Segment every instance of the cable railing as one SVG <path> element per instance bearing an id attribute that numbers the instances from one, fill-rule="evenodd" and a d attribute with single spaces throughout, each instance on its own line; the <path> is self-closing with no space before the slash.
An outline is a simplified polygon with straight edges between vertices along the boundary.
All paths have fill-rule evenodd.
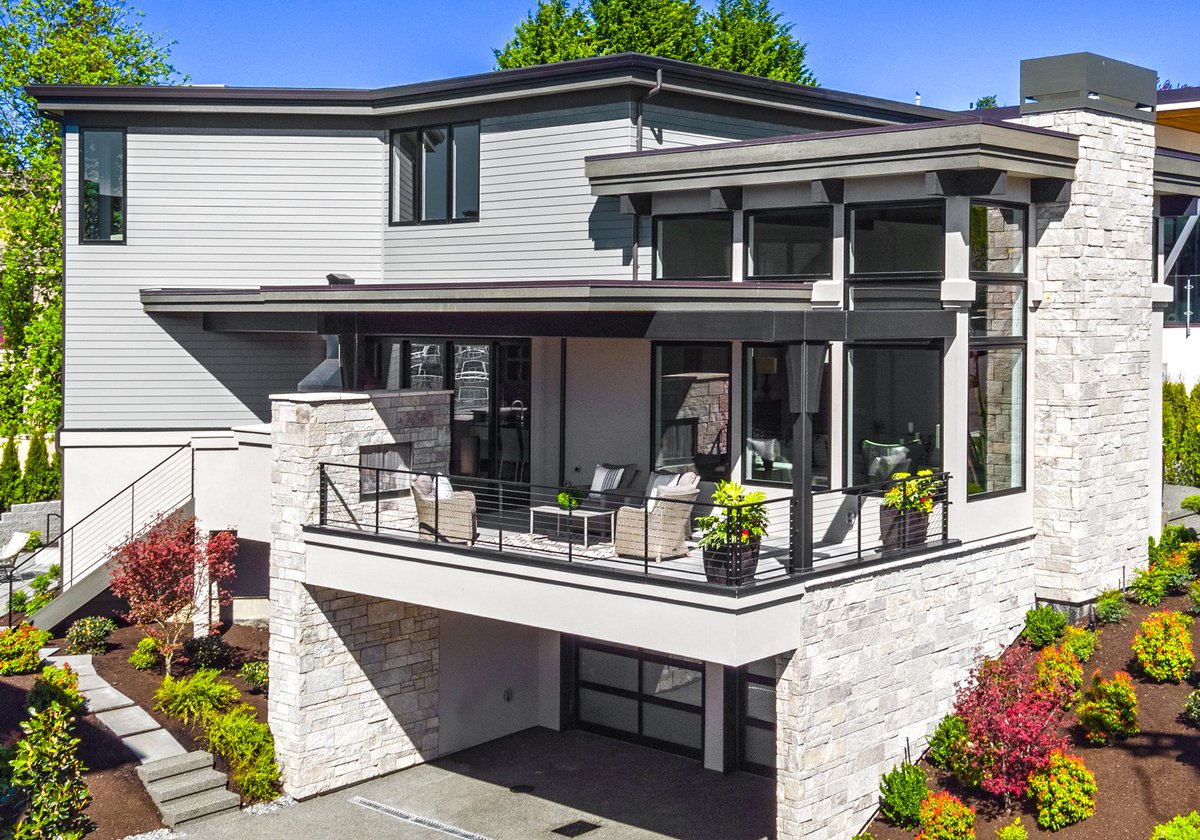
<path id="1" fill-rule="evenodd" d="M 1165 314 L 1164 321 L 1167 325 L 1183 326 L 1190 333 L 1192 326 L 1200 315 L 1200 275 L 1191 275 L 1173 274 L 1167 278 L 1166 283 L 1174 288 L 1174 300 Z"/>

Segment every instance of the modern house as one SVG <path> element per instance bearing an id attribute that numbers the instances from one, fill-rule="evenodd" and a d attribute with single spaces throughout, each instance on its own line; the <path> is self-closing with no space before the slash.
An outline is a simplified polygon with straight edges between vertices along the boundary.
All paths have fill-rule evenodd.
<path id="1" fill-rule="evenodd" d="M 963 114 L 802 87 L 630 54 L 376 90 L 33 87 L 41 111 L 62 121 L 65 143 L 66 289 L 64 574 L 69 594 L 103 589 L 105 549 L 171 508 L 190 504 L 205 530 L 236 529 L 241 546 L 237 615 L 270 617 L 270 720 L 288 792 L 306 798 L 531 727 L 582 728 L 689 756 L 713 771 L 774 776 L 778 838 L 849 836 L 874 810 L 877 778 L 932 729 L 973 660 L 1010 642 L 1035 599 L 1080 611 L 1139 564 L 1160 520 L 1159 407 L 1167 236 L 1200 194 L 1200 145 L 1182 123 L 1168 132 L 1153 71 L 1087 53 L 1024 61 L 1019 108 Z M 765 493 L 768 518 L 759 541 L 754 509 L 712 500 L 722 479 Z M 898 520 L 882 499 L 911 491 L 891 474 L 927 469 L 932 483 Z M 704 557 L 705 518 L 736 536 Z"/>

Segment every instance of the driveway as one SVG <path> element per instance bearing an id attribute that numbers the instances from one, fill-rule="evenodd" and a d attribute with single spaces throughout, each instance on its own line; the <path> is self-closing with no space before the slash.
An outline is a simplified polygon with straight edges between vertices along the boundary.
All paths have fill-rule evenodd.
<path id="1" fill-rule="evenodd" d="M 532 840 L 579 836 L 594 840 L 762 840 L 773 836 L 775 801 L 774 781 L 741 773 L 726 775 L 706 770 L 696 761 L 577 731 L 558 733 L 541 728 L 528 730 L 419 766 L 260 816 L 233 813 L 182 830 L 190 840 L 257 840 L 261 838 L 353 838 L 386 837 L 401 840 L 436 840 L 452 836 L 467 840 Z"/>

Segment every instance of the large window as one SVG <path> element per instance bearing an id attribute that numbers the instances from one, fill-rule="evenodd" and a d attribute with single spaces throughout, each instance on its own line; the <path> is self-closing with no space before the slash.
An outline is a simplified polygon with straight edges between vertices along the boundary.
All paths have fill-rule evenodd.
<path id="1" fill-rule="evenodd" d="M 940 470 L 942 463 L 942 352 L 939 348 L 909 347 L 851 346 L 847 352 L 847 454 L 848 472 L 854 484 L 886 482 L 894 472 L 914 472 L 924 468 Z"/>
<path id="2" fill-rule="evenodd" d="M 126 169 L 125 136 L 124 131 L 83 129 L 81 133 L 80 224 L 80 241 L 124 244 L 126 229 L 125 174 Z"/>
<path id="3" fill-rule="evenodd" d="M 654 468 L 661 471 L 676 472 L 696 471 L 705 480 L 725 479 L 729 470 L 729 449 L 730 349 L 728 345 L 691 345 L 657 344 L 653 348 L 653 414 Z"/>
<path id="4" fill-rule="evenodd" d="M 976 285 L 976 297 L 969 314 L 968 349 L 968 414 L 967 491 L 970 498 L 1024 487 L 1025 461 L 1025 402 L 1026 334 L 1025 297 L 1027 208 L 976 202 L 970 207 L 970 269 Z"/>
<path id="5" fill-rule="evenodd" d="M 731 275 L 732 233 L 732 217 L 728 213 L 696 216 L 655 217 L 655 278 L 669 280 L 729 280 Z"/>
<path id="6" fill-rule="evenodd" d="M 821 278 L 832 276 L 832 209 L 826 206 L 782 211 L 774 210 L 746 214 L 747 276 L 751 279 Z"/>
<path id="7" fill-rule="evenodd" d="M 775 658 L 770 657 L 749 664 L 738 670 L 738 755 L 740 768 L 763 775 L 773 775 L 776 765 L 776 710 L 778 673 Z"/>
<path id="8" fill-rule="evenodd" d="M 743 391 L 744 426 L 743 471 L 746 481 L 769 483 L 793 484 L 793 426 L 789 400 L 785 348 L 781 346 L 749 346 L 744 349 Z M 828 487 L 830 455 L 830 382 L 827 359 L 821 393 L 820 408 L 814 419 L 812 458 L 812 482 L 814 486 Z"/>
<path id="9" fill-rule="evenodd" d="M 944 269 L 945 238 L 944 204 L 933 203 L 860 206 L 849 208 L 849 257 L 848 270 L 851 275 L 907 275 L 940 276 Z"/>
<path id="10" fill-rule="evenodd" d="M 396 224 L 410 224 L 426 222 L 470 221 L 479 219 L 480 128 L 477 122 L 392 132 L 391 138 L 391 223 Z"/>

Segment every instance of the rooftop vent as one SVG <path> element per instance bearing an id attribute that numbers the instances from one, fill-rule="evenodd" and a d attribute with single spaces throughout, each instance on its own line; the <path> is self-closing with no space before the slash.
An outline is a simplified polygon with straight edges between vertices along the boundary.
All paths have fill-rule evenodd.
<path id="1" fill-rule="evenodd" d="M 330 286 L 347 285 L 355 285 L 355 279 L 350 275 L 342 273 L 329 273 L 326 278 Z"/>

